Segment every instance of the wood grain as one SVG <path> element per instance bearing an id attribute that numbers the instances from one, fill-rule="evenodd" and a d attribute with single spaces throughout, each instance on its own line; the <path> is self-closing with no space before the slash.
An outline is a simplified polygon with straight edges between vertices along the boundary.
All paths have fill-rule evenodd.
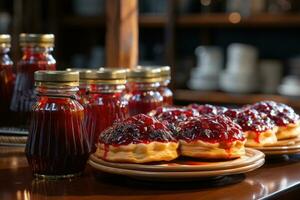
<path id="1" fill-rule="evenodd" d="M 129 68 L 137 66 L 138 56 L 138 7 L 137 0 L 129 0 L 125 1 L 119 0 L 110 0 L 106 2 L 106 23 L 107 27 L 106 34 L 106 66 L 111 67 L 124 67 Z"/>

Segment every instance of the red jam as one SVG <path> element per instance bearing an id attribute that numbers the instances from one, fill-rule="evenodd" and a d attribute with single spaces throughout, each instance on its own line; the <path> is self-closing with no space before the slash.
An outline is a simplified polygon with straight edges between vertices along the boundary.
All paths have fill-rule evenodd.
<path id="1" fill-rule="evenodd" d="M 86 96 L 87 101 L 83 104 L 85 108 L 85 122 L 90 139 L 90 143 L 92 146 L 93 150 L 95 150 L 95 144 L 98 140 L 100 133 L 108 127 L 112 125 L 117 121 L 121 121 L 129 117 L 128 101 L 124 96 L 123 90 L 116 90 L 112 84 L 108 89 L 102 86 L 94 87 L 90 90 Z M 109 93 L 108 90 L 110 87 L 111 91 Z"/>
<path id="2" fill-rule="evenodd" d="M 216 106 L 208 104 L 203 105 L 195 104 L 191 104 L 187 107 L 192 108 L 198 111 L 200 115 L 201 114 L 213 114 L 215 115 L 220 114 L 224 114 L 222 113 L 226 112 L 227 108 L 219 106 Z"/>
<path id="3" fill-rule="evenodd" d="M 139 114 L 131 117 L 127 119 L 122 122 L 118 122 L 101 133 L 99 140 L 100 143 L 108 145 L 116 145 L 114 146 L 123 145 L 127 145 L 133 143 L 133 144 L 144 143 L 149 143 L 154 141 L 161 142 L 166 142 L 177 141 L 173 137 L 171 131 L 163 124 L 156 119 L 152 117 L 143 114 Z"/>
<path id="4" fill-rule="evenodd" d="M 236 122 L 242 127 L 243 131 L 247 131 L 262 132 L 272 129 L 274 126 L 274 124 L 272 120 L 264 113 L 262 113 L 252 109 L 248 109 L 239 113 Z"/>
<path id="5" fill-rule="evenodd" d="M 172 106 L 173 104 L 173 92 L 168 87 L 169 81 L 167 82 L 162 82 L 159 88 L 159 91 L 163 98 L 163 106 Z"/>
<path id="6" fill-rule="evenodd" d="M 162 108 L 158 108 L 156 114 L 155 112 L 154 117 L 160 121 L 166 121 L 171 124 L 176 125 L 180 122 L 185 121 L 193 117 L 198 116 L 199 116 L 199 114 L 196 110 L 192 109 L 178 108 L 170 108 L 160 107 Z"/>
<path id="7" fill-rule="evenodd" d="M 80 103 L 74 98 L 76 90 L 51 89 L 38 86 L 37 91 L 39 95 L 37 101 L 33 106 L 29 131 L 29 135 L 26 147 L 26 155 L 34 175 L 40 177 L 47 176 L 57 177 L 71 176 L 80 173 L 84 170 L 90 151 L 90 146 L 88 142 L 88 136 L 84 124 L 84 109 Z"/>
<path id="8" fill-rule="evenodd" d="M 273 101 L 264 101 L 255 104 L 250 107 L 262 113 L 264 113 L 270 118 L 274 121 L 277 126 L 285 126 L 291 123 L 295 124 L 299 119 L 299 115 L 295 113 L 295 111 L 290 107 L 286 105 L 281 103 L 277 103 Z"/>
<path id="9" fill-rule="evenodd" d="M 131 87 L 132 89 L 129 99 L 129 108 L 130 114 L 131 116 L 142 113 L 142 114 L 146 114 L 152 110 L 153 110 L 163 105 L 163 98 L 162 96 L 157 89 L 159 85 L 160 84 L 154 83 L 133 83 Z"/>
<path id="10" fill-rule="evenodd" d="M 241 109 L 228 109 L 228 110 L 224 112 L 224 115 L 228 117 L 234 121 L 236 121 L 240 112 L 243 110 Z"/>
<path id="11" fill-rule="evenodd" d="M 184 122 L 179 123 L 179 131 L 178 138 L 186 141 L 187 142 L 192 142 L 198 140 L 200 140 L 211 143 L 218 143 L 216 142 L 228 143 L 239 140 L 244 141 L 245 139 L 241 127 L 237 124 L 233 122 L 230 118 L 220 115 L 201 115 L 198 117 L 196 117 Z"/>
<path id="12" fill-rule="evenodd" d="M 9 48 L 2 48 L 0 43 L 0 109 L 1 113 L 8 113 L 12 95 L 15 79 L 15 75 L 13 72 L 13 63 L 8 55 Z"/>
<path id="13" fill-rule="evenodd" d="M 38 70 L 56 70 L 56 62 L 50 53 L 52 50 L 52 48 L 30 47 L 23 47 L 23 54 L 22 58 L 18 64 L 17 67 L 16 79 L 16 83 L 14 89 L 11 105 L 11 110 L 18 113 L 18 119 L 16 123 L 23 126 L 27 127 L 29 117 L 29 113 L 33 104 L 36 100 L 36 96 L 34 92 L 34 72 Z"/>

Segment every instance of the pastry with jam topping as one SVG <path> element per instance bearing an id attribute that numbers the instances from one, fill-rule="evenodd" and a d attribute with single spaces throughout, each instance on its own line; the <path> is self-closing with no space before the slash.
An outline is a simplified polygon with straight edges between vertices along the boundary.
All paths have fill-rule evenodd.
<path id="1" fill-rule="evenodd" d="M 186 107 L 191 108 L 196 110 L 200 113 L 198 114 L 213 114 L 215 115 L 222 114 L 228 110 L 226 107 L 210 105 L 211 104 L 198 105 L 200 104 L 191 104 Z"/>
<path id="2" fill-rule="evenodd" d="M 94 154 L 98 157 L 108 161 L 117 162 L 140 163 L 159 161 L 169 161 L 177 158 L 178 156 L 177 150 L 179 144 L 177 140 L 173 137 L 171 132 L 168 127 L 154 118 L 144 114 L 139 114 L 126 119 L 126 120 L 117 123 L 105 130 L 100 135 L 96 153 Z"/>
<path id="3" fill-rule="evenodd" d="M 179 122 L 182 122 L 187 120 L 191 118 L 199 115 L 198 111 L 197 111 L 194 109 L 189 108 L 169 107 L 160 107 L 155 110 L 151 112 L 151 115 L 160 121 L 168 126 L 168 127 L 172 132 L 175 138 L 177 134 L 177 126 Z"/>
<path id="4" fill-rule="evenodd" d="M 199 117 L 195 117 L 183 122 L 179 123 L 178 127 L 179 131 L 178 133 L 178 137 L 180 144 L 181 155 L 186 156 L 199 158 L 212 159 L 229 159 L 236 158 L 240 157 L 245 154 L 245 150 L 244 145 L 246 141 L 241 128 L 238 124 L 234 123 L 231 119 L 223 115 L 200 115 Z"/>
<path id="5" fill-rule="evenodd" d="M 248 109 L 244 110 L 241 110 L 238 114 L 236 120 L 233 120 L 241 126 L 245 136 L 247 138 L 246 145 L 247 146 L 262 146 L 276 143 L 277 141 L 276 133 L 278 129 L 277 127 L 271 119 L 266 114 L 253 109 Z"/>
<path id="6" fill-rule="evenodd" d="M 295 111 L 290 107 L 286 105 L 281 103 L 277 103 L 273 101 L 261 101 L 263 102 L 259 102 L 252 105 L 251 108 L 263 113 L 265 113 L 270 119 L 274 121 L 275 125 L 279 128 L 276 134 L 277 139 L 286 139 L 295 137 L 299 136 L 300 132 L 300 122 L 299 115 L 295 113 Z"/>

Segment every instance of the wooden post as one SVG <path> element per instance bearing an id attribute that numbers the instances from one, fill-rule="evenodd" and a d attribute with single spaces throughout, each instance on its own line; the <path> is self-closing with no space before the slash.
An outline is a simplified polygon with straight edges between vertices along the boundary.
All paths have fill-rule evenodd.
<path id="1" fill-rule="evenodd" d="M 111 67 L 122 67 L 131 68 L 137 66 L 138 56 L 138 4 L 137 0 L 106 0 L 106 21 L 107 25 L 106 34 L 106 66 Z"/>

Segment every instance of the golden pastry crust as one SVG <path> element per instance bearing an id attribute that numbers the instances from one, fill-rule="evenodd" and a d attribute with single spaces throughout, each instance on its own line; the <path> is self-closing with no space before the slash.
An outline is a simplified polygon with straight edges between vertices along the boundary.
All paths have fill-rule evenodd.
<path id="1" fill-rule="evenodd" d="M 247 140 L 245 145 L 251 147 L 258 147 L 273 144 L 275 144 L 277 141 L 276 133 L 278 129 L 277 127 L 273 127 L 275 128 L 259 133 L 258 133 L 254 131 L 245 131 L 244 133 Z"/>
<path id="2" fill-rule="evenodd" d="M 244 147 L 245 141 L 239 141 L 239 140 L 229 143 L 225 145 L 220 143 L 212 143 L 206 142 L 199 140 L 192 142 L 187 142 L 183 140 L 180 140 L 180 147 L 181 155 L 191 157 L 209 159 L 229 159 L 238 158 L 244 155 L 245 155 L 245 149 Z"/>
<path id="3" fill-rule="evenodd" d="M 169 161 L 178 158 L 178 153 L 177 151 L 179 144 L 178 142 L 158 142 L 154 141 L 146 144 L 142 143 L 136 144 L 121 145 L 117 146 L 110 145 L 106 145 L 99 143 L 97 149 L 95 153 L 96 156 L 105 160 L 115 162 L 141 163 L 151 162 L 158 161 Z"/>
<path id="4" fill-rule="evenodd" d="M 280 126 L 277 131 L 276 136 L 278 140 L 287 139 L 299 136 L 300 134 L 300 121 L 296 122 L 298 123 L 292 124 L 294 123 L 289 124 L 286 126 Z"/>

